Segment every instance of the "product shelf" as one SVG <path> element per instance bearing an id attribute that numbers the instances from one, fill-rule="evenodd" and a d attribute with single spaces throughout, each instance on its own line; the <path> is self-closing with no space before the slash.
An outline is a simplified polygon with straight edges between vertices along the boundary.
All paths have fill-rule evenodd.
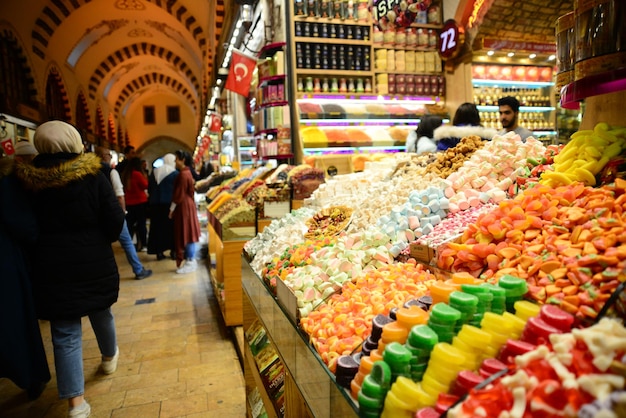
<path id="1" fill-rule="evenodd" d="M 364 45 L 365 40 L 347 39 L 341 38 L 319 37 L 304 37 L 296 36 L 295 38 L 296 42 L 311 43 L 323 43 L 328 44 L 347 45 L 370 46 L 368 45 Z"/>

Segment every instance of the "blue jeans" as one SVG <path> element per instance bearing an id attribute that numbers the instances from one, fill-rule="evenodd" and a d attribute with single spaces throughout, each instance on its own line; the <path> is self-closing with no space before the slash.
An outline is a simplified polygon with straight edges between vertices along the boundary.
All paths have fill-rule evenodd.
<path id="1" fill-rule="evenodd" d="M 142 272 L 144 268 L 139 259 L 137 254 L 136 249 L 128 229 L 126 220 L 124 220 L 123 226 L 119 237 L 119 241 L 125 253 L 127 259 L 132 268 L 133 271 L 136 275 Z"/>
<path id="2" fill-rule="evenodd" d="M 185 244 L 184 256 L 185 254 L 185 259 L 190 260 L 194 259 L 195 257 L 196 247 L 196 243 L 192 243 Z"/>
<path id="3" fill-rule="evenodd" d="M 54 357 L 58 390 L 60 399 L 66 399 L 76 397 L 84 394 L 84 379 L 82 349 L 82 332 L 81 317 L 70 320 L 51 320 L 50 324 L 52 340 L 54 349 Z M 95 334 L 101 354 L 106 357 L 114 357 L 117 345 L 114 318 L 110 308 L 88 315 Z"/>

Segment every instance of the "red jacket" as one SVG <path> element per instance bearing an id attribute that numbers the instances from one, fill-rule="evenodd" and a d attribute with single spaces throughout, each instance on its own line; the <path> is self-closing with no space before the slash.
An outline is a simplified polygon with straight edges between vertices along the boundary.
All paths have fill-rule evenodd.
<path id="1" fill-rule="evenodd" d="M 137 170 L 131 171 L 130 186 L 125 191 L 125 200 L 127 206 L 136 205 L 140 204 L 147 203 L 148 197 L 146 192 L 148 188 L 148 180 Z"/>

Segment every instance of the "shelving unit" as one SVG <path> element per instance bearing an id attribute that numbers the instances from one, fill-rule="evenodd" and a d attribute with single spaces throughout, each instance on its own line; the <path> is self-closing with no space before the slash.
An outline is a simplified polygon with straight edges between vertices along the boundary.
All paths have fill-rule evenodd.
<path id="1" fill-rule="evenodd" d="M 521 104 L 518 117 L 520 125 L 532 131 L 536 138 L 549 143 L 555 142 L 558 136 L 557 125 L 556 104 L 553 95 L 554 82 L 548 81 L 511 80 L 502 78 L 512 75 L 516 69 L 523 66 L 489 65 L 485 67 L 501 67 L 501 72 L 493 75 L 496 79 L 473 78 L 472 82 L 474 94 L 474 100 L 481 115 L 481 122 L 488 127 L 500 129 L 498 99 L 505 96 L 512 96 L 517 98 Z M 540 67 L 527 67 L 535 71 L 539 71 Z M 551 69 L 546 67 L 546 71 L 551 74 Z M 474 67 L 473 71 L 475 76 L 477 71 Z M 547 74 L 543 77 L 548 79 Z"/>
<path id="2" fill-rule="evenodd" d="M 383 43 L 381 38 L 374 39 L 376 23 L 370 13 L 365 14 L 361 11 L 360 20 L 296 15 L 287 17 L 290 43 L 289 48 L 294 53 L 290 60 L 289 80 L 297 107 L 292 107 L 292 130 L 295 161 L 300 162 L 303 157 L 315 154 L 342 153 L 397 152 L 402 150 L 409 130 L 414 130 L 419 122 L 418 115 L 426 113 L 425 105 L 444 104 L 445 90 L 443 72 L 436 48 L 405 44 L 395 45 Z M 381 50 L 409 54 L 431 54 L 433 68 L 428 71 L 410 66 L 377 68 L 376 52 Z M 321 130 L 349 128 L 351 133 L 358 137 L 357 129 L 363 131 L 365 138 L 369 130 L 371 139 L 365 144 L 341 140 L 310 144 L 302 130 L 311 127 L 320 128 Z M 316 115 L 308 115 L 300 106 L 325 100 L 330 104 L 358 109 L 361 116 L 352 114 L 338 115 L 331 111 L 322 110 Z M 412 106 L 403 118 L 393 114 L 379 115 L 367 109 L 367 105 Z M 396 92 L 388 87 L 395 78 L 408 77 L 411 88 L 404 91 L 405 81 L 400 81 L 403 91 Z M 412 30 L 436 31 L 441 30 L 442 24 L 410 24 Z M 402 131 L 390 136 L 379 129 L 399 127 Z M 431 92 L 430 76 L 435 78 L 435 91 Z M 419 87 L 422 93 L 416 93 Z M 416 111 L 415 106 L 422 107 Z"/>
<path id="3" fill-rule="evenodd" d="M 256 106 L 254 113 L 255 125 L 257 129 L 254 135 L 256 145 L 257 157 L 262 160 L 272 159 L 277 155 L 286 155 L 292 152 L 292 142 L 290 124 L 288 95 L 289 83 L 286 68 L 285 49 L 286 43 L 278 42 L 267 45 L 260 50 L 258 67 L 259 77 Z"/>

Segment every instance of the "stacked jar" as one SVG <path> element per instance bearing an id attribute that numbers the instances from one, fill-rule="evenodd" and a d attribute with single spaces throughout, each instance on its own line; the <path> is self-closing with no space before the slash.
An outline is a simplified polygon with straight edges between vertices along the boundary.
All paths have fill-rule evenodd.
<path id="1" fill-rule="evenodd" d="M 626 68 L 626 16 L 626 5 L 623 0 L 575 0 L 574 5 L 575 25 L 575 55 L 574 76 L 575 80 L 580 80 L 586 77 L 601 74 L 615 69 Z M 564 48 L 561 41 L 557 46 L 557 50 Z"/>

